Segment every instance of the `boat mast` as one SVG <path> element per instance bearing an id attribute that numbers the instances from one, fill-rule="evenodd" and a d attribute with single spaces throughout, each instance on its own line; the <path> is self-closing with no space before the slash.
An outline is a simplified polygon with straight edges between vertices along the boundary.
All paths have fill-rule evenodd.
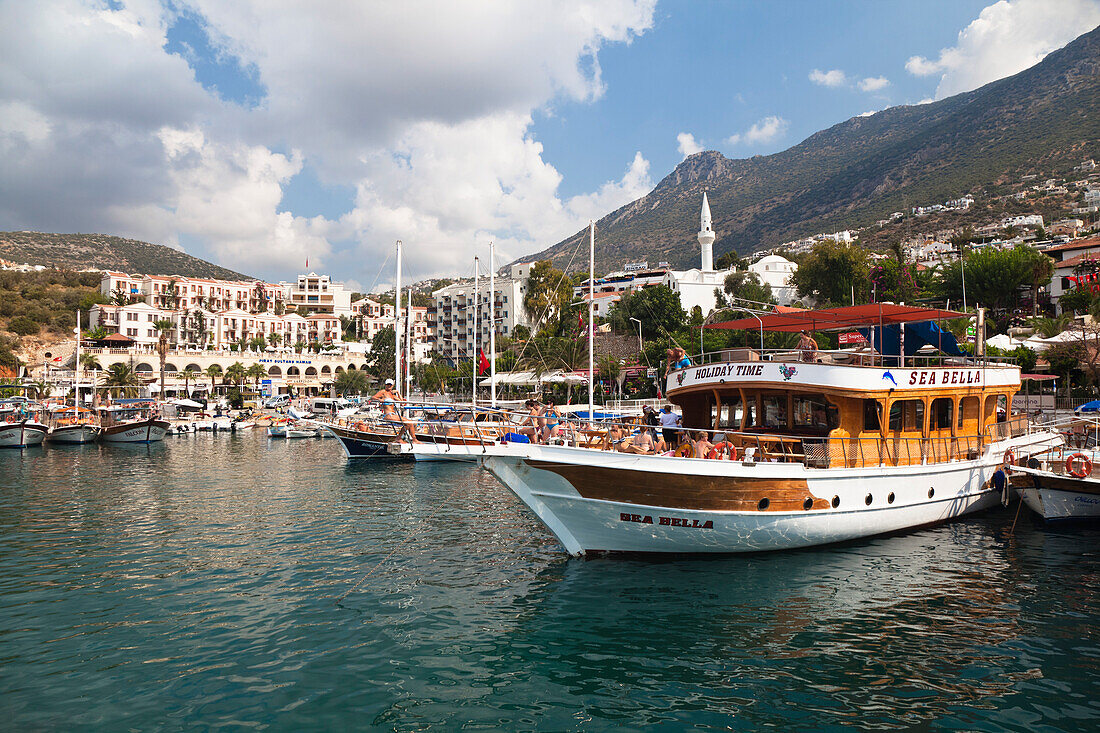
<path id="1" fill-rule="evenodd" d="M 476 410 L 477 398 L 476 400 L 479 354 L 479 348 L 480 341 L 478 327 L 478 312 L 480 307 L 479 298 L 479 259 L 475 254 L 474 263 L 474 302 L 473 329 L 474 339 L 472 349 L 473 354 L 472 383 L 472 407 L 474 411 L 474 419 L 476 423 Z"/>
<path id="2" fill-rule="evenodd" d="M 489 244 L 490 276 L 489 297 L 490 305 L 489 309 L 490 315 L 490 371 L 491 393 L 491 407 L 496 408 L 496 351 L 495 334 L 497 321 L 495 303 L 495 273 L 494 250 L 494 243 L 491 239 Z"/>
<path id="3" fill-rule="evenodd" d="M 74 368 L 74 385 L 76 413 L 79 418 L 80 398 L 80 385 L 79 376 L 81 364 L 81 315 L 79 307 L 76 313 L 76 364 Z"/>
<path id="4" fill-rule="evenodd" d="M 394 322 L 395 354 L 395 387 L 401 395 L 405 397 L 402 376 L 401 313 L 401 288 L 402 266 L 402 240 L 396 240 L 396 270 Z"/>
<path id="5" fill-rule="evenodd" d="M 594 414 L 594 400 L 593 396 L 594 378 L 594 326 L 593 322 L 594 314 L 594 222 L 590 219 L 590 244 L 588 316 L 588 407 L 589 428 L 591 431 Z"/>

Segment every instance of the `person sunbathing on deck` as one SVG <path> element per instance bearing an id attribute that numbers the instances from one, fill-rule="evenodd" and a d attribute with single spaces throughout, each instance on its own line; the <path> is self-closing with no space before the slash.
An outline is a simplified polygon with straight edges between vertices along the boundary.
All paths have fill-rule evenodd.
<path id="1" fill-rule="evenodd" d="M 642 430 L 639 434 L 635 436 L 628 446 L 627 445 L 622 451 L 637 454 L 653 454 L 657 452 L 657 448 L 652 436 L 648 430 Z"/>
<path id="2" fill-rule="evenodd" d="M 694 436 L 695 453 L 696 457 L 706 457 L 714 447 L 714 444 L 709 441 L 706 432 L 702 431 L 697 431 Z"/>

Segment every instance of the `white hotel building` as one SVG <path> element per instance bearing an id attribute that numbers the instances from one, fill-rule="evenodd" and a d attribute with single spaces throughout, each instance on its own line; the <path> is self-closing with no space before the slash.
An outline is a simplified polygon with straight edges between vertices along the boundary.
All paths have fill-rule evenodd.
<path id="1" fill-rule="evenodd" d="M 511 337 L 517 325 L 529 325 L 523 305 L 524 294 L 532 262 L 512 264 L 508 277 L 495 277 L 494 294 L 490 298 L 488 277 L 480 278 L 479 285 L 480 294 L 477 298 L 477 325 L 478 335 L 474 333 L 475 288 L 472 280 L 453 283 L 432 293 L 433 304 L 427 311 L 427 327 L 435 332 L 434 353 L 455 363 L 475 358 L 479 347 L 489 352 L 490 319 L 495 322 L 497 336 Z"/>

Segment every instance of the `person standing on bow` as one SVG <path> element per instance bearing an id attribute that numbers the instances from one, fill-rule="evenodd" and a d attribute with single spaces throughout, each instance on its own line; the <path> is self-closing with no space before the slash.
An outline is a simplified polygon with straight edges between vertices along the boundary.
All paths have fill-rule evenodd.
<path id="1" fill-rule="evenodd" d="M 383 411 L 383 419 L 388 422 L 402 424 L 409 437 L 411 443 L 418 443 L 415 431 L 416 425 L 414 421 L 403 419 L 398 410 L 398 403 L 407 402 L 396 390 L 393 379 L 386 379 L 383 388 L 370 398 L 370 401 L 380 403 Z"/>

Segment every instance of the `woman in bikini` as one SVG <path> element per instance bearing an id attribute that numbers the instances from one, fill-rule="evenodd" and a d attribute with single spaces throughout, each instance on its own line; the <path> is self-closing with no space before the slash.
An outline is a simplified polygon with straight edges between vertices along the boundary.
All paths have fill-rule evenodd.
<path id="1" fill-rule="evenodd" d="M 401 424 L 408 435 L 411 443 L 419 443 L 416 437 L 416 425 L 414 421 L 404 419 L 400 414 L 396 404 L 406 402 L 395 389 L 393 379 L 387 379 L 382 389 L 370 398 L 370 402 L 380 402 L 383 412 L 383 419 L 388 422 Z"/>

